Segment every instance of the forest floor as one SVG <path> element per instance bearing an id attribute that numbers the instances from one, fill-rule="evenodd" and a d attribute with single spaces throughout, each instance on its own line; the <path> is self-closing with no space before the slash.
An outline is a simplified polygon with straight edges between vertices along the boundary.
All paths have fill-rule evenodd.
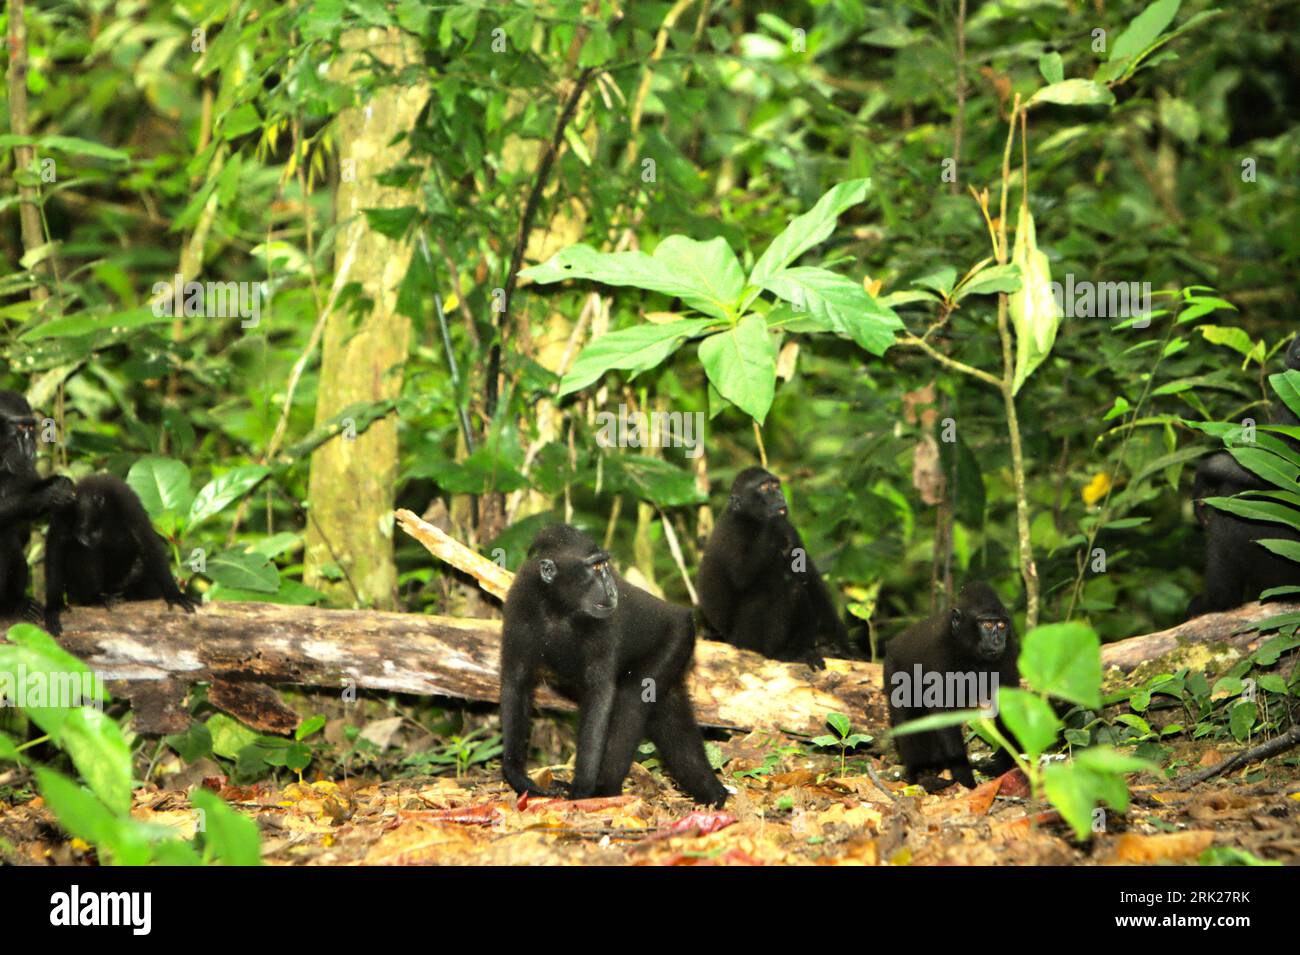
<path id="1" fill-rule="evenodd" d="M 865 761 L 834 756 L 810 755 L 792 740 L 756 733 L 717 744 L 726 761 L 725 781 L 737 791 L 723 811 L 699 811 L 658 772 L 636 763 L 620 797 L 574 801 L 516 798 L 490 769 L 476 768 L 462 777 L 365 778 L 238 787 L 215 775 L 200 781 L 257 822 L 262 835 L 264 863 L 275 865 L 787 865 L 791 864 L 1052 865 L 1191 863 L 1232 857 L 1237 849 L 1273 863 L 1300 865 L 1300 761 L 1294 753 L 1184 792 L 1150 778 L 1132 779 L 1132 802 L 1126 814 L 1106 813 L 1106 829 L 1082 845 L 1048 805 L 1032 801 L 1025 779 L 1017 770 L 968 790 L 955 785 L 935 795 L 886 778 L 893 800 L 865 772 Z M 0 835 L 10 861 L 31 864 L 94 864 L 94 851 L 83 842 L 65 837 L 38 798 L 11 805 L 0 802 Z M 165 786 L 139 789 L 133 815 L 192 836 L 197 817 L 183 788 Z M 1177 755 L 1182 766 L 1212 765 L 1226 755 L 1205 744 L 1190 744 Z"/>

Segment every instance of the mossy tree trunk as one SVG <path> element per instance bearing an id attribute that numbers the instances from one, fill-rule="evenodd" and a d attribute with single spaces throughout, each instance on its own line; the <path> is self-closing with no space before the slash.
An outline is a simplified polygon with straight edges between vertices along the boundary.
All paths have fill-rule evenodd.
<path id="1" fill-rule="evenodd" d="M 378 179 L 406 155 L 405 142 L 394 140 L 412 128 L 430 93 L 426 82 L 386 87 L 339 115 L 337 134 L 341 174 L 336 197 L 336 217 L 343 228 L 336 241 L 336 270 L 350 253 L 354 256 L 348 279 L 359 283 L 372 311 L 362 315 L 343 307 L 330 316 L 325 327 L 315 423 L 322 425 L 351 404 L 391 399 L 400 395 L 410 332 L 410 320 L 396 312 L 398 291 L 412 255 L 412 246 L 370 230 L 362 210 L 418 205 L 418 195 L 405 189 L 381 185 Z M 396 589 L 392 512 L 398 460 L 397 422 L 391 416 L 354 435 L 348 430 L 313 453 L 311 466 L 304 580 L 342 602 L 385 608 L 395 605 Z M 397 69 L 420 62 L 417 44 L 396 30 L 353 31 L 342 38 L 344 53 L 334 67 L 345 78 L 373 57 Z"/>

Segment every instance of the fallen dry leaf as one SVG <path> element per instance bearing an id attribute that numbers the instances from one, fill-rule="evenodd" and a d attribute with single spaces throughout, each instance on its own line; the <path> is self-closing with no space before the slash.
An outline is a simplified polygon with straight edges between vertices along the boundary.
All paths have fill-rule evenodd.
<path id="1" fill-rule="evenodd" d="M 1149 835 L 1126 833 L 1117 837 L 1108 863 L 1127 863 L 1150 864 L 1155 862 L 1184 860 L 1196 857 L 1214 842 L 1214 833 L 1207 831 L 1191 831 L 1186 832 Z"/>

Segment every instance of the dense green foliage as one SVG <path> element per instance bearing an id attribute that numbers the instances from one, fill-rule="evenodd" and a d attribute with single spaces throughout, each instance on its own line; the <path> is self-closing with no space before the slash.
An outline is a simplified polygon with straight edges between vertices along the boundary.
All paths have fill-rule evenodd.
<path id="1" fill-rule="evenodd" d="M 551 135 L 567 81 L 583 66 L 596 73 L 570 124 L 537 223 L 582 208 L 581 238 L 596 246 L 628 229 L 646 250 L 670 234 L 724 241 L 747 263 L 833 183 L 866 176 L 871 186 L 806 264 L 880 281 L 909 328 L 919 331 L 946 311 L 941 290 L 989 255 L 988 232 L 966 187 L 997 189 L 1011 96 L 1029 97 L 1053 80 L 1110 80 L 1097 105 L 1038 104 L 1029 112 L 1029 205 L 1054 276 L 1151 283 L 1156 290 L 1209 284 L 1236 307 L 1172 330 L 1160 319 L 1140 333 L 1101 318 L 1065 318 L 1049 358 L 1020 391 L 1032 530 L 1049 620 L 1068 609 L 1083 539 L 1099 519 L 1107 573 L 1088 576 L 1078 609 L 1109 639 L 1172 621 L 1197 585 L 1197 537 L 1179 492 L 1189 458 L 1208 443 L 1181 420 L 1233 419 L 1264 398 L 1259 363 L 1293 330 L 1296 184 L 1284 157 L 1294 150 L 1294 8 L 1262 2 L 1206 15 L 1206 4 L 1186 3 L 1138 69 L 1116 71 L 1117 39 L 1144 5 L 984 4 L 966 22 L 960 183 L 943 181 L 957 113 L 956 3 L 829 3 L 688 9 L 669 32 L 635 132 L 629 118 L 668 4 L 635 4 L 615 26 L 576 3 L 471 5 L 435 10 L 423 5 L 253 3 L 145 7 L 103 18 L 73 4 L 29 10 L 31 113 L 38 159 L 53 158 L 57 180 L 40 184 L 49 237 L 57 241 L 58 274 L 38 276 L 55 294 L 40 304 L 21 294 L 34 279 L 14 230 L 4 240 L 8 377 L 51 412 L 60 393 L 70 464 L 124 471 L 142 455 L 168 454 L 206 476 L 261 462 L 328 279 L 333 234 L 327 178 L 335 148 L 331 118 L 374 86 L 412 79 L 375 72 L 336 83 L 320 67 L 344 27 L 396 25 L 421 39 L 434 95 L 393 180 L 413 188 L 420 203 L 371 227 L 427 239 L 434 255 L 414 257 L 403 300 L 419 329 L 400 408 L 406 503 L 422 510 L 431 494 L 533 486 L 552 498 L 568 484 L 580 521 L 603 528 L 614 492 L 634 491 L 677 514 L 698 492 L 658 464 L 598 450 L 579 419 L 572 466 L 560 441 L 522 475 L 530 406 L 557 386 L 514 336 L 504 350 L 506 397 L 493 423 L 482 419 L 494 289 L 502 285 L 539 143 Z M 916 351 L 893 348 L 883 361 L 834 336 L 802 336 L 796 371 L 777 385 L 762 433 L 771 464 L 793 480 L 796 514 L 821 561 L 841 585 L 882 585 L 876 624 L 888 632 L 929 608 L 937 511 L 920 499 L 910 472 L 921 428 L 907 396 L 933 382 L 939 414 L 957 421 L 954 572 L 991 577 L 1015 597 L 1014 505 L 1000 397 L 982 383 L 946 373 Z M 207 203 L 216 211 L 202 245 L 203 279 L 269 282 L 273 303 L 259 327 L 160 320 L 145 308 L 154 282 L 168 281 Z M 241 536 L 294 575 L 292 539 L 303 528 L 304 448 L 291 441 Z M 958 300 L 937 343 L 962 362 L 995 372 L 1000 362 L 992 294 Z M 710 408 L 693 345 L 635 380 L 635 395 L 678 411 Z M 731 408 L 710 421 L 706 445 L 715 482 L 752 460 L 756 450 L 747 416 Z M 577 282 L 554 292 L 523 284 L 513 317 L 541 331 L 553 310 L 573 319 L 592 286 Z M 451 311 L 461 382 L 453 387 L 428 293 L 457 285 L 477 327 L 473 339 Z M 456 462 L 457 402 L 466 402 L 476 430 L 497 430 L 478 460 Z M 669 306 L 665 295 L 615 294 L 611 328 Z M 310 365 L 295 395 L 289 435 L 309 437 L 316 379 Z M 226 515 L 184 534 L 184 546 L 223 547 Z M 662 545 L 651 568 L 674 596 L 685 596 Z M 1101 474 L 1116 480 L 1104 510 L 1080 492 Z M 401 560 L 415 582 L 437 572 L 408 544 Z M 503 541 L 513 563 L 526 528 Z M 1093 52 L 1098 27 L 1113 41 L 1107 52 Z M 641 179 L 645 157 L 657 161 L 655 182 Z M 616 538 L 631 554 L 630 524 Z"/>
<path id="2" fill-rule="evenodd" d="M 211 599 L 321 600 L 300 578 L 310 452 L 340 432 L 395 414 L 402 448 L 398 504 L 421 513 L 441 497 L 454 533 L 514 568 L 537 525 L 570 513 L 674 600 L 688 599 L 672 550 L 694 574 L 704 533 L 694 459 L 683 449 L 611 449 L 598 444 L 596 414 L 619 407 L 708 414 L 703 446 L 715 506 L 733 475 L 762 455 L 787 482 L 796 523 L 845 604 L 885 637 L 931 611 L 947 579 L 988 578 L 1019 615 L 1027 606 L 1018 563 L 1016 483 L 1004 396 L 988 382 L 953 370 L 910 341 L 1001 380 L 1000 301 L 1017 335 L 1014 363 L 1028 535 L 1041 584 L 1039 619 L 1108 641 L 1174 624 L 1199 586 L 1201 534 L 1188 509 L 1189 463 L 1237 433 L 1231 423 L 1263 415 L 1278 351 L 1297 330 L 1300 11 L 1286 2 L 1002 2 L 920 2 L 585 3 L 199 0 L 166 4 L 46 3 L 27 9 L 29 136 L 0 136 L 8 178 L 0 246 L 4 380 L 60 425 L 53 463 L 76 475 L 104 468 L 131 477 L 187 577 Z M 428 83 L 430 100 L 385 181 L 410 193 L 406 207 L 365 212 L 369 228 L 416 247 L 397 304 L 415 325 L 402 395 L 317 425 L 313 328 L 330 295 L 340 227 L 332 202 L 339 114 L 386 86 Z M 1210 694 L 1179 672 L 1138 691 L 1126 731 L 1098 734 L 1098 685 L 1078 700 L 1045 676 L 1029 686 L 1082 707 L 1062 722 L 1031 692 L 1023 706 L 1050 723 L 1043 743 L 1153 740 L 1140 723 L 1154 693 L 1188 709 L 1188 734 L 1212 723 Z M 258 321 L 173 318 L 150 304 L 183 263 L 203 282 L 263 283 L 269 298 Z M 1150 322 L 1073 313 L 1044 325 L 1046 281 L 1149 283 L 1156 296 Z M 392 28 L 418 42 L 423 69 L 330 72 L 343 32 Z M 455 613 L 453 578 L 397 533 L 403 606 Z M 1241 450 L 1242 463 L 1278 476 L 1274 499 L 1223 506 L 1295 523 L 1297 456 L 1264 434 L 1263 450 Z M 1099 755 L 1092 790 L 1053 767 L 1042 781 L 1066 802 L 1121 801 L 1111 780 L 1137 763 Z M 223 744 L 247 771 L 307 765 L 311 746 L 251 737 Z M 18 227 L 19 184 L 38 189 L 44 243 L 26 248 Z M 499 311 L 527 207 L 537 206 L 509 313 Z M 510 526 L 484 525 L 467 500 L 511 494 Z M 440 758 L 457 766 L 495 756 L 493 743 L 470 734 Z M 92 778 L 65 745 L 98 800 L 121 815 L 122 781 Z M 118 854 L 142 859 L 158 845 L 123 829 Z M 338 298 L 361 319 L 371 304 L 353 281 Z M 545 184 L 539 160 L 558 128 L 560 148 Z M 547 432 L 536 409 L 553 401 L 561 415 Z M 1296 408 L 1295 373 L 1273 383 Z M 18 145 L 35 147 L 32 167 L 15 168 Z M 847 721 L 826 744 L 849 749 Z M 173 744 L 213 753 L 210 739 Z M 577 326 L 571 362 L 558 362 Z"/>

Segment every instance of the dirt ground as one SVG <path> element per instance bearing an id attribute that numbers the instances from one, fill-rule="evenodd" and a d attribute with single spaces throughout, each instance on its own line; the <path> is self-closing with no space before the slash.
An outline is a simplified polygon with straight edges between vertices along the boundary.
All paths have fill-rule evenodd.
<path id="1" fill-rule="evenodd" d="M 278 865 L 1080 865 L 1190 863 L 1214 859 L 1214 849 L 1238 849 L 1273 863 L 1300 864 L 1300 772 L 1294 754 L 1182 792 L 1148 777 L 1131 780 L 1132 802 L 1126 814 L 1107 813 L 1106 830 L 1080 845 L 1049 805 L 1032 801 L 1025 779 L 1017 770 L 968 790 L 955 785 L 934 796 L 895 780 L 889 759 L 877 764 L 893 799 L 867 775 L 865 759 L 848 760 L 842 775 L 839 756 L 808 755 L 792 744 L 776 759 L 772 734 L 751 734 L 719 745 L 727 761 L 724 779 L 736 792 L 723 811 L 699 811 L 659 773 L 636 763 L 620 797 L 573 801 L 516 798 L 489 768 L 459 778 L 426 776 L 383 781 L 356 776 L 344 783 L 325 781 L 234 787 L 217 775 L 200 781 L 259 823 L 265 864 Z M 11 861 L 28 864 L 95 864 L 92 848 L 63 834 L 38 798 L 17 805 L 0 804 L 0 832 Z M 191 836 L 197 819 L 184 790 L 147 787 L 137 791 L 134 815 Z M 1191 748 L 1180 755 L 1183 765 L 1216 763 L 1227 753 Z"/>

